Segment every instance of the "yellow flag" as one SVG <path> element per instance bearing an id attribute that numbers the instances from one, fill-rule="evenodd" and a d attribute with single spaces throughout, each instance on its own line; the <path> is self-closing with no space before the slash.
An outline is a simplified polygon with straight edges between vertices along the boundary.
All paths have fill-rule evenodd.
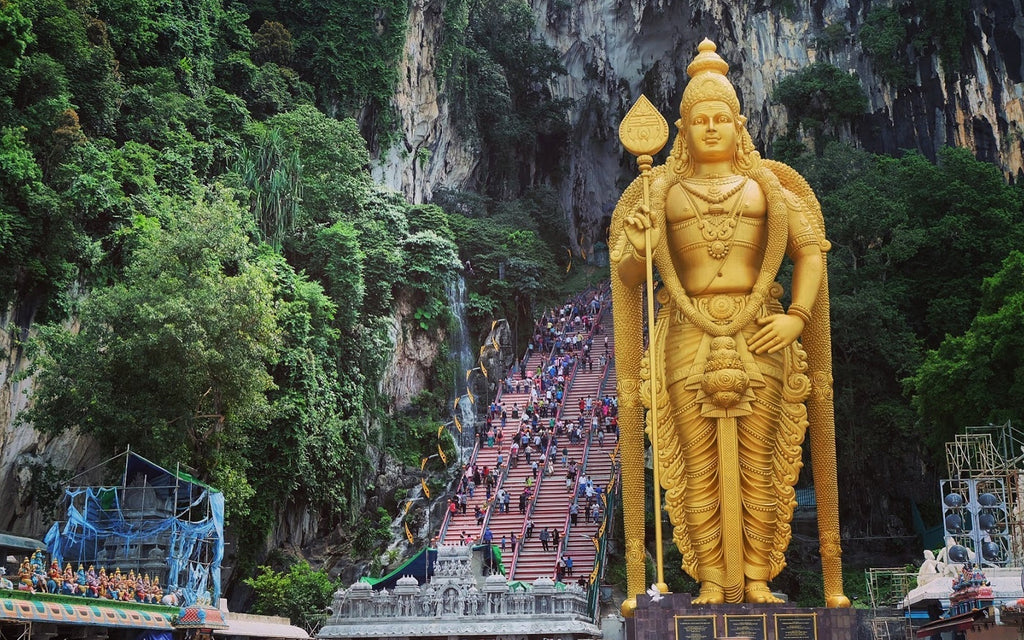
<path id="1" fill-rule="evenodd" d="M 410 544 L 414 543 L 414 538 L 409 528 L 408 523 L 405 523 L 405 531 L 408 541 Z"/>
<path id="2" fill-rule="evenodd" d="M 426 462 L 427 464 L 428 458 L 427 457 L 423 457 L 421 461 L 421 471 L 425 468 Z"/>
<path id="3" fill-rule="evenodd" d="M 456 397 L 453 404 L 453 409 L 454 411 L 458 411 L 460 397 Z"/>
<path id="4" fill-rule="evenodd" d="M 447 465 L 447 458 L 439 442 L 437 446 L 437 447 L 439 455 L 443 463 L 443 464 Z"/>
<path id="5" fill-rule="evenodd" d="M 425 481 L 425 479 L 421 479 L 421 485 L 425 496 L 428 500 L 430 497 L 430 492 L 428 487 Z"/>
<path id="6" fill-rule="evenodd" d="M 453 419 L 456 427 L 460 434 L 462 432 L 462 428 L 461 423 L 457 415 L 453 415 Z"/>
<path id="7" fill-rule="evenodd" d="M 468 383 L 470 376 L 470 375 L 473 369 L 467 369 L 466 372 L 466 380 Z"/>
<path id="8" fill-rule="evenodd" d="M 467 396 L 468 396 L 471 403 L 475 403 L 475 399 L 472 393 L 468 388 L 467 390 Z"/>
<path id="9" fill-rule="evenodd" d="M 488 372 L 481 359 L 479 364 L 481 371 L 485 378 L 488 378 L 489 376 Z"/>
<path id="10" fill-rule="evenodd" d="M 438 426 L 437 434 L 437 438 L 440 438 L 443 430 L 444 429 L 444 425 L 442 424 Z"/>
<path id="11" fill-rule="evenodd" d="M 407 500 L 404 506 L 404 513 L 406 513 L 407 514 L 411 506 L 412 502 Z"/>

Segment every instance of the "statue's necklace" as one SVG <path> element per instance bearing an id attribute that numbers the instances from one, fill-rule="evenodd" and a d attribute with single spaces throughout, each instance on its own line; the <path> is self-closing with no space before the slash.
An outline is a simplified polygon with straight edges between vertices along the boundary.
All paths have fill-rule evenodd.
<path id="1" fill-rule="evenodd" d="M 723 193 L 713 184 L 715 193 L 711 193 L 712 189 L 706 194 L 697 192 L 684 182 L 680 182 L 687 194 L 693 206 L 699 229 L 706 244 L 707 251 L 712 258 L 718 260 L 724 259 L 730 251 L 732 243 L 732 238 L 741 210 L 742 197 L 737 198 L 727 216 L 723 215 L 725 211 L 721 204 L 741 191 L 747 184 L 749 178 L 744 178 L 734 187 Z M 693 198 L 694 196 L 708 203 L 707 217 L 702 216 L 699 205 Z"/>
<path id="2" fill-rule="evenodd" d="M 734 187 L 723 193 L 720 188 L 724 180 L 713 175 L 708 182 L 706 193 L 702 191 L 682 180 L 679 182 L 684 189 L 696 197 L 713 206 L 709 208 L 709 213 L 713 215 L 724 213 L 724 209 L 718 206 L 724 202 L 744 188 L 749 179 L 745 177 L 737 183 Z M 690 177 L 689 181 L 696 180 Z"/>

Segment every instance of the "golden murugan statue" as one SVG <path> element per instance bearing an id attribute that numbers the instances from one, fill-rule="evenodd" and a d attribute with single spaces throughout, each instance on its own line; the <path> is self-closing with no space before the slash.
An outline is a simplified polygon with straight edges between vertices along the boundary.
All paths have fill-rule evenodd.
<path id="1" fill-rule="evenodd" d="M 662 487 L 683 569 L 701 583 L 696 603 L 777 602 L 767 583 L 784 568 L 805 430 L 810 429 L 827 607 L 850 606 L 842 591 L 834 434 L 828 299 L 825 260 L 827 249 L 820 206 L 806 181 L 786 164 L 760 159 L 747 132 L 735 89 L 726 77 L 728 66 L 706 39 L 687 69 L 690 79 L 682 95 L 677 136 L 666 164 L 651 168 L 651 157 L 661 146 L 638 152 L 629 143 L 630 134 L 640 145 L 651 132 L 620 134 L 645 174 L 625 190 L 614 212 L 610 230 L 611 272 L 620 415 L 624 515 L 629 596 L 622 610 L 630 616 L 638 593 L 644 592 L 644 410 L 657 417 L 647 427 L 654 446 L 656 497 Z M 655 297 L 660 306 L 650 337 L 651 350 L 644 350 L 644 277 L 651 278 L 652 265 L 660 275 L 661 287 Z M 788 311 L 781 306 L 782 286 L 774 282 L 785 254 L 793 261 L 792 293 Z M 664 121 L 643 97 L 648 125 L 655 117 L 668 135 Z"/>

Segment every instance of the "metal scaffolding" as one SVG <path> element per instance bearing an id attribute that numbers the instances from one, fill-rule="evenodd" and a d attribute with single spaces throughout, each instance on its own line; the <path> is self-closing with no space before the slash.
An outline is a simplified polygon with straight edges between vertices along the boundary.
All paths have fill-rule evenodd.
<path id="1" fill-rule="evenodd" d="M 1019 566 L 1024 558 L 1024 432 L 1009 422 L 1001 425 L 966 426 L 965 433 L 956 435 L 953 441 L 946 443 L 946 457 L 949 479 L 942 482 L 943 501 L 950 489 L 967 482 L 978 485 L 984 491 L 994 494 L 1005 507 L 1005 557 L 999 564 L 1003 566 Z M 966 489 L 962 494 L 967 497 Z"/>
<path id="2" fill-rule="evenodd" d="M 876 617 L 871 620 L 872 630 L 872 636 L 874 640 L 914 640 L 913 630 L 909 620 L 904 617 Z"/>
<path id="3" fill-rule="evenodd" d="M 917 574 L 909 572 L 906 567 L 897 567 L 893 568 L 870 568 L 865 571 L 865 576 L 872 608 L 875 609 L 900 606 L 907 595 L 917 582 Z"/>

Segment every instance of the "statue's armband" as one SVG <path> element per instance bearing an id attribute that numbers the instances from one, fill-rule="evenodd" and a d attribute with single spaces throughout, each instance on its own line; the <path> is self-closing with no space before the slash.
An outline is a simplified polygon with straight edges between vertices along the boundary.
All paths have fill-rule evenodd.
<path id="1" fill-rule="evenodd" d="M 789 237 L 786 251 L 791 255 L 797 255 L 804 252 L 812 245 L 821 249 L 821 239 L 808 218 L 805 206 L 793 197 L 787 197 L 787 203 L 789 210 Z"/>

